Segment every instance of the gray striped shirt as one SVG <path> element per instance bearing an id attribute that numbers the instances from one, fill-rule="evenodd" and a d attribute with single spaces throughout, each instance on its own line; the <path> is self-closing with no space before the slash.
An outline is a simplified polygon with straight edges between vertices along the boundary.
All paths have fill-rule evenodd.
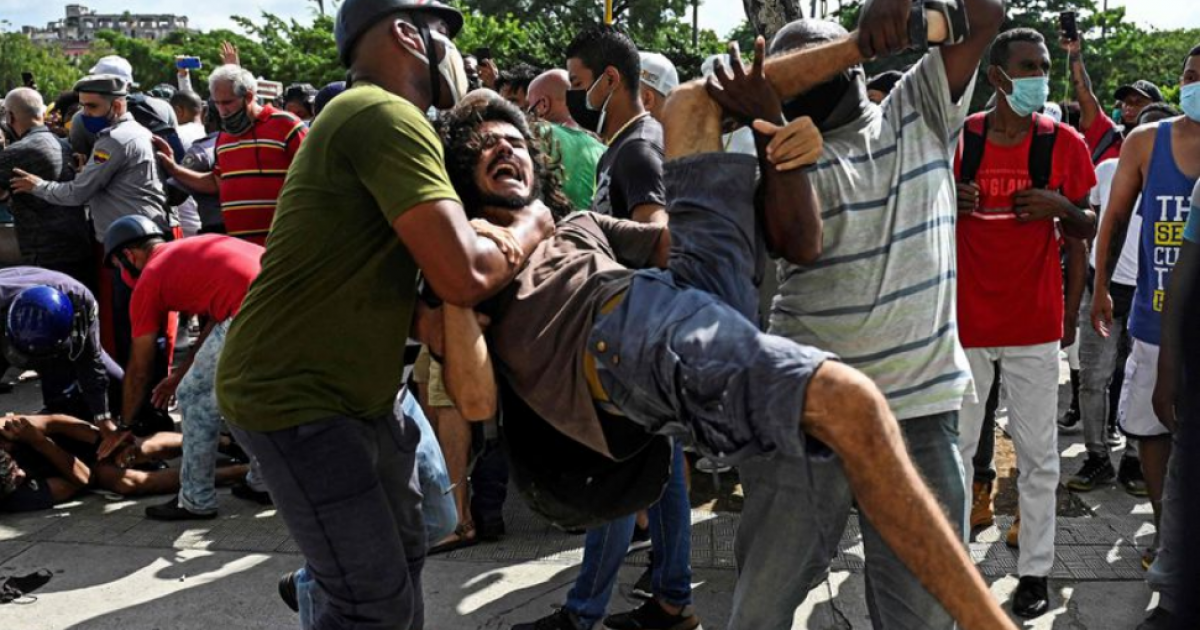
<path id="1" fill-rule="evenodd" d="M 870 376 L 886 395 L 894 414 L 902 419 L 958 410 L 971 382 L 970 370 L 958 338 L 956 322 L 955 259 L 956 190 L 952 171 L 957 139 L 969 106 L 973 83 L 957 105 L 952 100 L 940 52 L 934 49 L 907 73 L 880 107 L 872 106 L 860 120 L 825 134 L 824 154 L 809 175 L 820 199 L 824 223 L 823 252 L 818 262 L 804 267 L 779 261 L 780 294 L 774 299 L 770 320 L 770 332 L 838 354 L 842 360 Z"/>

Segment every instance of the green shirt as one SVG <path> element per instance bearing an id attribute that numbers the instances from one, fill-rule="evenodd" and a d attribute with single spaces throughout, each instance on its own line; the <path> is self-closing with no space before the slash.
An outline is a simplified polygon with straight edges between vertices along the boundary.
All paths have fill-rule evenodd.
<path id="1" fill-rule="evenodd" d="M 221 412 L 235 426 L 254 431 L 275 431 L 335 416 L 378 418 L 388 413 L 401 386 L 404 349 L 415 305 L 418 267 L 391 224 L 406 211 L 422 203 L 445 199 L 459 201 L 445 171 L 442 145 L 424 114 L 411 103 L 378 87 L 360 82 L 331 102 L 314 125 L 288 171 L 262 261 L 262 267 L 230 329 L 219 365 L 216 388 Z"/>
<path id="2" fill-rule="evenodd" d="M 563 192 L 578 210 L 589 210 L 591 206 L 596 184 L 595 180 L 597 164 L 607 148 L 603 143 L 585 131 L 556 124 L 550 124 L 552 135 L 559 146 L 554 157 L 562 163 L 564 173 Z"/>

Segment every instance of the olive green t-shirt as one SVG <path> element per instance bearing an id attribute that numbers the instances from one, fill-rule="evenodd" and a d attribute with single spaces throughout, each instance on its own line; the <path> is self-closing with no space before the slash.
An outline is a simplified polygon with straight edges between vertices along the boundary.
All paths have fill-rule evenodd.
<path id="1" fill-rule="evenodd" d="M 423 112 L 409 102 L 378 87 L 360 82 L 327 105 L 289 168 L 262 260 L 262 268 L 230 328 L 219 364 L 216 387 L 221 411 L 231 424 L 256 432 L 283 429 L 337 415 L 373 419 L 387 414 L 401 385 L 404 349 L 416 300 L 417 265 L 394 231 L 392 222 L 415 205 L 438 200 L 459 200 L 445 171 L 442 145 Z"/>
<path id="2" fill-rule="evenodd" d="M 596 171 L 598 162 L 608 148 L 594 136 L 585 131 L 556 124 L 550 124 L 552 135 L 559 146 L 555 158 L 562 162 L 564 181 L 562 187 L 564 193 L 577 210 L 590 210 L 596 186 Z"/>

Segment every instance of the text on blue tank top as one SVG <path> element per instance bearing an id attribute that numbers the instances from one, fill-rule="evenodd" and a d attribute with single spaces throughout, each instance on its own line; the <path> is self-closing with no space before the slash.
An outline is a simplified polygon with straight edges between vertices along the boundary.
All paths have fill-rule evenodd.
<path id="1" fill-rule="evenodd" d="M 1143 220 L 1140 244 L 1138 280 L 1130 321 L 1130 332 L 1133 337 L 1147 343 L 1159 345 L 1161 332 L 1161 312 L 1171 270 L 1177 261 L 1190 208 L 1190 199 L 1196 180 L 1188 177 L 1181 172 L 1173 157 L 1171 124 L 1161 124 L 1158 129 L 1154 148 L 1137 212 L 1141 215 Z"/>

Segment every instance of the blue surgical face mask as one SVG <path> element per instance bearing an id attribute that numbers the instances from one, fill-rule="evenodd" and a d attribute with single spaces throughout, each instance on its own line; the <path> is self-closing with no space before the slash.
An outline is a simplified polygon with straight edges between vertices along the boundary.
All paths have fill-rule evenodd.
<path id="1" fill-rule="evenodd" d="M 1006 99 L 1014 112 L 1021 116 L 1028 116 L 1040 110 L 1045 104 L 1049 96 L 1049 76 L 1044 76 L 1013 79 L 1001 70 L 1002 74 L 1012 82 L 1012 94 L 1005 94 L 1002 90 L 998 90 Z"/>
<path id="2" fill-rule="evenodd" d="M 91 116 L 84 114 L 81 115 L 82 122 L 86 130 L 93 135 L 98 133 L 111 126 L 112 122 L 113 107 L 110 102 L 109 111 L 102 116 Z"/>
<path id="3" fill-rule="evenodd" d="M 1200 82 L 1195 82 L 1182 86 L 1180 94 L 1181 106 L 1186 116 L 1193 121 L 1200 122 Z"/>

